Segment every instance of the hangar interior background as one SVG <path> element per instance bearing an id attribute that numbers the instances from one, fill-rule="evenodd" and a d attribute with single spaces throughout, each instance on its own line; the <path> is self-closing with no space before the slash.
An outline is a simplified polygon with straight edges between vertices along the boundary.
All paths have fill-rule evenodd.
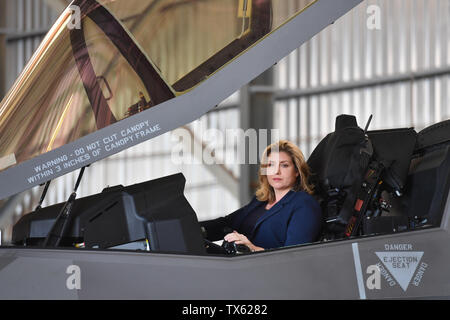
<path id="1" fill-rule="evenodd" d="M 355 8 L 199 119 L 183 127 L 91 165 L 86 171 L 77 197 L 98 193 L 106 186 L 129 185 L 181 172 L 186 176 L 185 195 L 201 221 L 230 213 L 249 201 L 256 183 L 256 165 L 247 165 L 225 160 L 230 155 L 235 156 L 238 148 L 236 139 L 223 139 L 224 147 L 217 148 L 215 163 L 210 165 L 198 161 L 175 163 L 173 159 L 180 133 L 189 133 L 192 148 L 205 149 L 205 135 L 215 129 L 225 135 L 226 129 L 278 129 L 280 138 L 292 140 L 300 146 L 307 158 L 321 139 L 334 130 L 334 118 L 341 113 L 356 115 L 360 127 L 364 127 L 369 115 L 374 114 L 370 130 L 399 127 L 413 127 L 418 131 L 434 123 L 450 118 L 450 2 L 446 0 L 365 0 Z M 0 100 L 5 95 L 51 26 L 70 1 L 64 0 L 0 0 Z M 12 225 L 21 217 L 35 208 L 43 187 L 36 187 L 0 202 L 0 227 L 3 243 L 7 243 L 11 237 Z M 52 181 L 44 206 L 65 201 L 72 191 L 78 171 Z M 285 0 L 286 7 L 297 5 L 303 0 Z M 191 39 L 197 45 L 204 45 L 199 34 L 197 39 Z M 173 35 L 167 34 L 171 41 L 182 41 Z M 195 5 L 188 14 L 195 18 Z"/>

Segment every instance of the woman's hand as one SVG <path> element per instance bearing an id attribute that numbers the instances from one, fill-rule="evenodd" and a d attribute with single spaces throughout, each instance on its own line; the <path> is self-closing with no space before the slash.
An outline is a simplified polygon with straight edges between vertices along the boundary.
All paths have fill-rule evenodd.
<path id="1" fill-rule="evenodd" d="M 264 249 L 265 248 L 258 247 L 251 243 L 245 235 L 241 234 L 236 231 L 232 231 L 234 232 L 225 235 L 224 240 L 230 242 L 234 242 L 237 244 L 242 244 L 247 246 L 252 252 L 259 251 L 263 251 Z"/>

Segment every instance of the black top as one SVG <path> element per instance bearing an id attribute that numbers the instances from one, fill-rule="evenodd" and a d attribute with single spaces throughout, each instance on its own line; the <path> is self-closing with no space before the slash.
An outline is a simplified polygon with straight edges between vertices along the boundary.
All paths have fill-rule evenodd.
<path id="1" fill-rule="evenodd" d="M 244 234 L 248 238 L 250 239 L 252 235 L 253 231 L 254 228 L 259 218 L 267 211 L 265 208 L 266 202 L 264 202 L 264 204 L 257 207 L 250 211 L 242 223 L 240 233 Z"/>

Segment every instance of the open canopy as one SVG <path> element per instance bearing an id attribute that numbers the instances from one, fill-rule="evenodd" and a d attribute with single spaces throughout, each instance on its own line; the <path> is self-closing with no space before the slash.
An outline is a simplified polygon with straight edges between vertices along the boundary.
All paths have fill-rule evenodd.
<path id="1" fill-rule="evenodd" d="M 0 105 L 0 199 L 49 180 L 118 152 L 196 119 L 233 92 L 361 1 L 300 0 L 76 0 L 61 15 Z M 231 70 L 217 81 L 215 91 L 202 92 L 196 89 L 244 55 L 252 56 L 259 62 L 255 65 L 241 63 L 241 75 Z M 307 27 L 291 26 L 298 33 L 291 32 L 279 39 L 273 38 L 283 50 L 283 54 L 270 47 L 254 47 L 293 21 L 302 20 Z M 177 99 L 190 93 L 191 100 Z M 317 19 L 317 13 L 322 13 L 321 19 Z M 165 112 L 155 112 L 164 107 Z"/>

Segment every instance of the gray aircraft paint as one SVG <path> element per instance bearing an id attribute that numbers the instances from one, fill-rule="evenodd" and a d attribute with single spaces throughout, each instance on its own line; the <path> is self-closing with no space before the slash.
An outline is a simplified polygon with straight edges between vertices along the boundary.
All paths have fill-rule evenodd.
<path id="1" fill-rule="evenodd" d="M 245 255 L 225 257 L 215 256 L 203 256 L 108 250 L 14 248 L 0 247 L 0 299 L 202 299 L 206 300 L 267 299 L 370 299 L 393 298 L 450 298 L 450 274 L 447 269 L 450 262 L 450 252 L 445 244 L 450 242 L 448 225 L 450 217 L 450 197 L 448 197 L 441 225 L 437 228 L 399 233 L 388 235 L 305 245 Z M 413 281 L 418 272 L 418 267 L 406 291 L 397 282 L 389 283 L 383 278 L 379 289 L 368 289 L 366 282 L 368 278 L 367 267 L 380 262 L 376 253 L 400 245 L 405 245 L 412 250 L 423 252 L 422 262 L 426 263 L 426 269 L 414 285 Z M 68 289 L 67 282 L 71 275 L 66 272 L 71 265 L 80 269 L 80 289 Z M 355 259 L 355 248 L 360 258 Z"/>
<path id="2" fill-rule="evenodd" d="M 0 248 L 0 284 L 0 299 L 225 299 L 357 299 L 450 297 L 450 275 L 448 271 L 450 253 L 442 243 L 448 243 L 450 238 L 447 230 L 437 228 L 430 230 L 424 230 L 378 237 L 301 246 L 260 253 L 231 257 L 178 255 L 160 253 L 54 249 Z M 423 257 L 428 266 L 418 286 L 411 284 L 405 292 L 397 283 L 391 286 L 382 278 L 381 289 L 368 290 L 365 283 L 367 279 L 366 268 L 378 260 L 375 252 L 386 244 L 407 243 L 424 252 Z M 361 297 L 356 274 L 352 248 L 356 240 L 358 244 L 365 295 Z M 66 284 L 68 279 L 67 268 L 73 265 L 79 267 L 80 273 L 81 289 L 68 289 Z"/>

